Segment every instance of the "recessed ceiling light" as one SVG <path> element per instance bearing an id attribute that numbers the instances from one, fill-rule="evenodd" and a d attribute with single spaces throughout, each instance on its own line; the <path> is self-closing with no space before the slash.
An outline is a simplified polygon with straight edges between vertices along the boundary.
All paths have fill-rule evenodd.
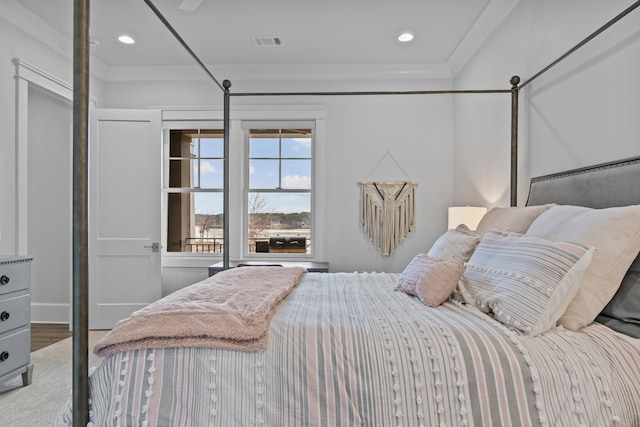
<path id="1" fill-rule="evenodd" d="M 135 42 L 135 40 L 131 37 L 127 35 L 122 35 L 118 37 L 118 39 L 121 43 L 128 44 L 134 44 Z"/>
<path id="2" fill-rule="evenodd" d="M 399 36 L 398 39 L 401 42 L 408 42 L 412 40 L 413 40 L 414 36 L 413 34 L 406 32 L 408 33 L 404 33 Z"/>

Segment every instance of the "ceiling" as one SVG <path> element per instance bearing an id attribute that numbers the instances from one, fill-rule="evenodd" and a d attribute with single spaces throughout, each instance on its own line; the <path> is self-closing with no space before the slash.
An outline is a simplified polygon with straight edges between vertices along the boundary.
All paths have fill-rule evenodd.
<path id="1" fill-rule="evenodd" d="M 321 64 L 337 67 L 378 66 L 409 71 L 418 67 L 440 67 L 453 75 L 500 23 L 518 0 L 212 0 L 153 0 L 153 4 L 202 61 L 208 65 L 248 67 L 254 64 L 280 66 L 307 66 Z M 154 66 L 187 66 L 196 63 L 167 29 L 144 0 L 90 0 L 91 19 L 92 59 L 107 67 Z M 0 0 L 15 7 L 52 32 L 71 41 L 73 32 L 73 0 Z M 256 46 L 254 37 L 278 37 L 282 43 L 278 46 Z M 128 34 L 137 41 L 132 45 L 124 45 L 116 40 L 120 34 Z M 407 44 L 396 39 L 404 31 L 412 32 L 416 38 Z"/>

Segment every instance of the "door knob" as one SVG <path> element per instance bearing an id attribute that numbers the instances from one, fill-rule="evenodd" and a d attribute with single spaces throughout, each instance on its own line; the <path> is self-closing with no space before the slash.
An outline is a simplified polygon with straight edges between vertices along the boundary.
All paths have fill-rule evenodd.
<path id="1" fill-rule="evenodd" d="M 143 246 L 146 248 L 151 248 L 152 250 L 152 252 L 159 252 L 160 248 L 160 246 L 159 242 L 154 242 L 149 246 Z"/>

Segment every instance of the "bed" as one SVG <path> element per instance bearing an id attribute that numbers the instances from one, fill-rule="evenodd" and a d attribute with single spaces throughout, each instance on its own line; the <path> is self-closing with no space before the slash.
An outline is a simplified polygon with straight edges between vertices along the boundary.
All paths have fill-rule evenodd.
<path id="1" fill-rule="evenodd" d="M 402 273 L 351 272 L 333 273 L 303 273 L 280 267 L 244 267 L 227 270 L 162 299 L 142 317 L 137 313 L 122 322 L 95 347 L 108 356 L 90 375 L 90 418 L 92 425 L 189 426 L 324 426 L 469 426 L 473 425 L 572 426 L 640 426 L 640 189 L 640 157 L 533 179 L 527 207 L 492 208 L 473 232 L 462 225 L 443 234 L 427 252 L 417 255 Z M 55 419 L 54 426 L 70 425 L 73 413 L 70 401 Z M 292 274 L 282 284 L 271 275 L 284 270 Z M 232 317 L 228 318 L 229 305 L 240 309 Z M 250 294 L 253 299 L 240 301 L 238 294 Z M 214 303 L 212 316 L 205 304 Z M 246 313 L 257 312 L 260 322 Z"/>

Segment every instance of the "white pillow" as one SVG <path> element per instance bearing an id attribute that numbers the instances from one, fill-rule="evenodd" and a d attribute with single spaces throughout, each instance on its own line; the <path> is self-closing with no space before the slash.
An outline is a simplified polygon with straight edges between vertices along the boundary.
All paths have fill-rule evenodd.
<path id="1" fill-rule="evenodd" d="M 527 335 L 534 336 L 542 333 L 554 326 L 576 293 L 579 282 L 591 261 L 593 249 L 580 244 L 550 241 L 545 239 L 489 230 L 484 236 L 468 263 L 458 286 L 465 302 L 474 305 L 484 312 L 493 313 L 494 318 L 504 324 L 520 330 Z"/>
<path id="2" fill-rule="evenodd" d="M 469 229 L 466 225 L 461 224 L 454 229 L 449 230 L 439 237 L 428 252 L 427 255 L 431 257 L 459 263 L 464 263 L 469 259 L 479 242 L 482 236 L 481 234 Z"/>
<path id="3" fill-rule="evenodd" d="M 620 285 L 625 274 L 640 250 L 640 205 L 602 209 L 595 209 L 573 206 L 559 205 L 551 208 L 538 217 L 531 225 L 526 235 L 556 240 L 569 241 L 595 247 L 592 263 L 584 276 L 574 299 L 569 305 L 565 313 L 558 322 L 566 328 L 574 331 L 590 324 L 613 297 Z"/>
<path id="4" fill-rule="evenodd" d="M 404 292 L 413 296 L 418 296 L 423 304 L 433 307 L 439 306 L 452 294 L 464 269 L 463 265 L 458 263 L 430 257 L 422 253 L 414 257 L 404 270 L 399 279 L 395 290 Z"/>
<path id="5" fill-rule="evenodd" d="M 552 204 L 524 207 L 511 207 L 503 208 L 495 207 L 490 210 L 483 216 L 476 229 L 479 233 L 484 233 L 491 229 L 495 229 L 517 233 L 524 234 L 528 229 L 531 224 L 537 217 L 550 208 Z"/>

